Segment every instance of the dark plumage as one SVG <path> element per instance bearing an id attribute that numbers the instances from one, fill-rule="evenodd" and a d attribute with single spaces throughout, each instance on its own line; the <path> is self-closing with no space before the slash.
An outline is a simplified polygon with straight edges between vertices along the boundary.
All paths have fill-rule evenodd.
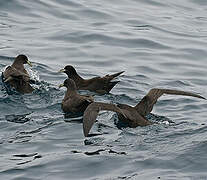
<path id="1" fill-rule="evenodd" d="M 79 115 L 77 116 L 83 115 L 83 114 L 86 109 L 91 103 L 96 104 L 101 104 L 103 105 L 105 103 L 97 103 L 99 102 L 93 103 L 94 101 L 92 97 L 90 96 L 86 96 L 78 94 L 77 89 L 77 88 L 74 81 L 71 79 L 69 78 L 64 81 L 64 84 L 62 84 L 58 87 L 63 87 L 64 85 L 67 89 L 66 93 L 61 105 L 63 112 L 67 113 L 71 113 L 73 116 L 68 115 L 64 117 L 74 117 L 74 115 Z M 126 117 L 122 111 L 116 106 L 114 105 L 109 106 L 114 108 L 112 110 L 123 115 L 123 117 Z M 107 110 L 107 107 L 106 108 Z"/>
<path id="2" fill-rule="evenodd" d="M 129 126 L 133 128 L 139 126 L 146 126 L 151 124 L 153 123 L 149 121 L 144 117 L 147 115 L 152 111 L 154 105 L 157 101 L 159 97 L 160 97 L 164 94 L 180 95 L 187 96 L 191 96 L 203 99 L 205 99 L 205 98 L 199 95 L 193 93 L 175 90 L 165 89 L 151 89 L 145 97 L 134 107 L 124 104 L 119 104 L 116 106 L 120 108 L 122 113 L 118 113 L 118 117 L 120 121 L 126 122 Z M 83 120 L 83 126 L 84 136 L 88 136 L 90 130 L 94 123 L 99 112 L 99 111 L 104 110 L 114 111 L 115 105 L 103 103 L 91 103 L 87 108 L 84 113 Z"/>
<path id="3" fill-rule="evenodd" d="M 73 66 L 69 65 L 68 65 L 64 67 L 66 68 L 60 70 L 59 72 L 63 72 L 67 74 L 69 79 L 70 78 L 73 79 L 75 82 L 78 90 L 87 90 L 96 92 L 102 94 L 109 93 L 110 91 L 119 81 L 111 81 L 115 78 L 124 72 L 124 71 L 110 75 L 107 75 L 103 77 L 96 77 L 89 79 L 84 79 L 78 74 Z"/>
<path id="4" fill-rule="evenodd" d="M 15 59 L 12 65 L 7 67 L 5 71 L 3 73 L 3 78 L 2 78 L 4 82 L 5 83 L 9 85 L 17 91 L 24 94 L 25 93 L 31 93 L 34 89 L 31 87 L 30 82 L 30 78 L 28 72 L 25 70 L 24 65 L 24 64 L 28 64 L 31 66 L 32 66 L 28 59 L 25 55 L 18 55 Z"/>
<path id="5" fill-rule="evenodd" d="M 93 98 L 90 96 L 86 96 L 78 94 L 77 89 L 75 82 L 71 79 L 70 80 L 69 78 L 64 81 L 64 84 L 62 84 L 58 87 L 63 87 L 64 85 L 67 89 L 67 90 L 65 94 L 64 98 L 62 102 L 61 107 L 63 111 L 63 112 L 68 113 L 83 113 L 87 107 L 87 106 L 93 102 Z"/>

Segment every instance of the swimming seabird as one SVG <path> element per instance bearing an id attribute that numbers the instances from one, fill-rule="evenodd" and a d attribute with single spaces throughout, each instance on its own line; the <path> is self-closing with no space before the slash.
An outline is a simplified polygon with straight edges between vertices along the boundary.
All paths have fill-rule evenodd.
<path id="1" fill-rule="evenodd" d="M 118 119 L 123 122 L 126 122 L 129 126 L 130 127 L 134 128 L 138 126 L 145 126 L 150 125 L 153 123 L 146 119 L 146 117 L 152 110 L 154 105 L 157 101 L 159 97 L 160 97 L 164 94 L 179 95 L 196 97 L 198 98 L 205 99 L 205 98 L 199 95 L 189 92 L 167 89 L 151 89 L 146 96 L 144 96 L 140 102 L 135 106 L 133 107 L 126 104 L 118 104 L 117 107 L 120 108 L 122 113 L 117 113 L 118 115 Z M 89 134 L 89 132 L 93 125 L 99 112 L 103 110 L 113 111 L 117 112 L 114 109 L 115 105 L 114 104 L 102 103 L 98 103 L 94 102 L 89 105 L 86 109 L 84 113 L 83 120 L 83 131 L 86 138 Z"/>
<path id="2" fill-rule="evenodd" d="M 65 94 L 64 99 L 62 101 L 61 107 L 63 111 L 63 112 L 68 113 L 83 113 L 87 107 L 87 106 L 93 102 L 93 97 L 91 96 L 86 96 L 78 94 L 76 85 L 74 81 L 71 79 L 69 78 L 64 81 L 64 84 L 62 84 L 58 87 L 63 87 L 64 85 L 67 89 L 67 90 Z"/>
<path id="3" fill-rule="evenodd" d="M 21 54 L 16 57 L 12 65 L 7 67 L 3 73 L 2 76 L 3 82 L 7 85 L 11 86 L 13 88 L 17 91 L 24 94 L 25 93 L 30 93 L 34 90 L 30 84 L 30 78 L 28 73 L 24 67 L 24 64 L 29 64 L 31 67 L 32 65 L 31 63 L 25 55 Z"/>
<path id="4" fill-rule="evenodd" d="M 89 105 L 94 102 L 94 100 L 92 96 L 81 95 L 77 92 L 77 88 L 75 82 L 71 79 L 69 78 L 64 81 L 64 84 L 62 84 L 58 87 L 63 87 L 64 85 L 67 89 L 67 90 L 65 94 L 64 98 L 62 102 L 61 107 L 64 113 L 75 113 L 82 114 L 82 116 L 84 112 Z M 113 111 L 117 112 L 121 114 L 125 117 L 126 117 L 122 111 L 115 105 L 111 105 L 110 108 L 113 107 Z"/>
<path id="5" fill-rule="evenodd" d="M 67 74 L 68 76 L 68 78 L 70 78 L 74 80 L 78 90 L 86 90 L 93 91 L 97 93 L 104 94 L 111 92 L 109 91 L 120 81 L 111 81 L 115 78 L 123 73 L 124 71 L 119 72 L 111 75 L 107 75 L 102 77 L 96 77 L 89 79 L 85 79 L 80 76 L 77 72 L 73 66 L 69 65 L 68 65 L 64 67 L 66 68 L 60 70 L 59 72 L 63 72 Z"/>

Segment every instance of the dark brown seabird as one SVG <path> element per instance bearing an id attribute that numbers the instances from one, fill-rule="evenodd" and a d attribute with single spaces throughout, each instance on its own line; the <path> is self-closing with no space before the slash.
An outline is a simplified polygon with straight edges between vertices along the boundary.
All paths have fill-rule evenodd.
<path id="1" fill-rule="evenodd" d="M 63 111 L 63 112 L 68 113 L 84 113 L 85 109 L 92 103 L 94 102 L 93 97 L 91 96 L 82 95 L 78 94 L 76 85 L 74 81 L 71 79 L 69 78 L 64 81 L 64 84 L 62 84 L 58 87 L 63 87 L 64 85 L 67 89 L 67 90 L 65 94 L 64 98 L 62 102 L 61 107 Z M 124 116 L 124 115 L 120 109 L 115 105 L 111 105 L 110 107 L 113 107 L 113 111 L 118 112 Z"/>
<path id="2" fill-rule="evenodd" d="M 74 80 L 78 90 L 87 90 L 102 94 L 105 94 L 110 92 L 110 90 L 120 81 L 111 81 L 115 78 L 124 72 L 124 71 L 119 72 L 111 75 L 107 75 L 103 77 L 96 77 L 89 79 L 84 79 L 78 74 L 73 66 L 69 65 L 68 65 L 64 67 L 66 68 L 60 70 L 59 72 L 63 72 L 67 74 L 69 78 Z"/>
<path id="3" fill-rule="evenodd" d="M 179 95 L 196 97 L 198 98 L 205 99 L 205 98 L 199 95 L 192 93 L 183 91 L 167 89 L 151 89 L 146 96 L 144 96 L 140 102 L 134 107 L 124 104 L 120 104 L 116 105 L 121 109 L 122 115 L 121 113 L 117 113 L 118 115 L 119 120 L 128 123 L 129 127 L 136 128 L 134 127 L 141 126 L 145 126 L 150 125 L 153 123 L 151 122 L 145 118 L 152 110 L 154 105 L 157 101 L 159 97 L 160 97 L 164 94 Z M 96 120 L 96 118 L 99 112 L 103 110 L 114 111 L 116 112 L 114 109 L 115 105 L 111 104 L 103 103 L 98 103 L 94 102 L 89 105 L 86 109 L 84 113 L 83 120 L 83 131 L 85 136 L 87 137 L 91 128 Z"/>
<path id="4" fill-rule="evenodd" d="M 34 90 L 30 84 L 30 78 L 28 73 L 24 67 L 24 64 L 28 64 L 31 66 L 32 66 L 31 62 L 28 60 L 27 56 L 21 54 L 16 57 L 12 65 L 7 67 L 5 71 L 3 73 L 4 83 L 9 83 L 10 86 L 14 88 L 15 88 L 15 90 L 23 94 L 26 93 L 30 93 Z"/>
<path id="5" fill-rule="evenodd" d="M 91 96 L 86 96 L 78 94 L 77 89 L 75 82 L 71 79 L 70 80 L 69 78 L 64 81 L 64 84 L 62 84 L 58 87 L 63 87 L 64 85 L 67 89 L 67 90 L 65 94 L 64 98 L 62 102 L 61 107 L 63 111 L 63 112 L 68 113 L 83 113 L 87 107 L 87 106 L 93 102 L 93 97 Z"/>

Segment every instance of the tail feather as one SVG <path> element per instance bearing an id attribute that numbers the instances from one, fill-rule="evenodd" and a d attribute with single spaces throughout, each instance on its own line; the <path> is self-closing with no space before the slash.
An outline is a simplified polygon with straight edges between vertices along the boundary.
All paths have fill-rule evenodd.
<path id="1" fill-rule="evenodd" d="M 109 82 L 108 85 L 105 90 L 109 93 L 114 86 L 119 82 L 121 81 L 111 81 L 113 82 Z"/>
<path id="2" fill-rule="evenodd" d="M 109 76 L 111 80 L 125 72 L 126 71 L 122 71 L 114 74 L 108 75 Z"/>

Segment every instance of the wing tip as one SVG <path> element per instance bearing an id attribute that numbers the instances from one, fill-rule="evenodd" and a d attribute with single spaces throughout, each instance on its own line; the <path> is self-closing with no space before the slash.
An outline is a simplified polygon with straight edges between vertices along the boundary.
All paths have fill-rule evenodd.
<path id="1" fill-rule="evenodd" d="M 89 131 L 84 128 L 83 129 L 83 133 L 85 137 L 88 137 L 89 133 Z"/>
<path id="2" fill-rule="evenodd" d="M 207 100 L 205 97 L 199 95 L 200 98 L 206 100 Z"/>
<path id="3" fill-rule="evenodd" d="M 85 137 L 87 137 L 89 133 L 90 129 L 88 128 L 87 127 L 87 123 L 84 117 L 83 120 L 83 133 Z"/>

